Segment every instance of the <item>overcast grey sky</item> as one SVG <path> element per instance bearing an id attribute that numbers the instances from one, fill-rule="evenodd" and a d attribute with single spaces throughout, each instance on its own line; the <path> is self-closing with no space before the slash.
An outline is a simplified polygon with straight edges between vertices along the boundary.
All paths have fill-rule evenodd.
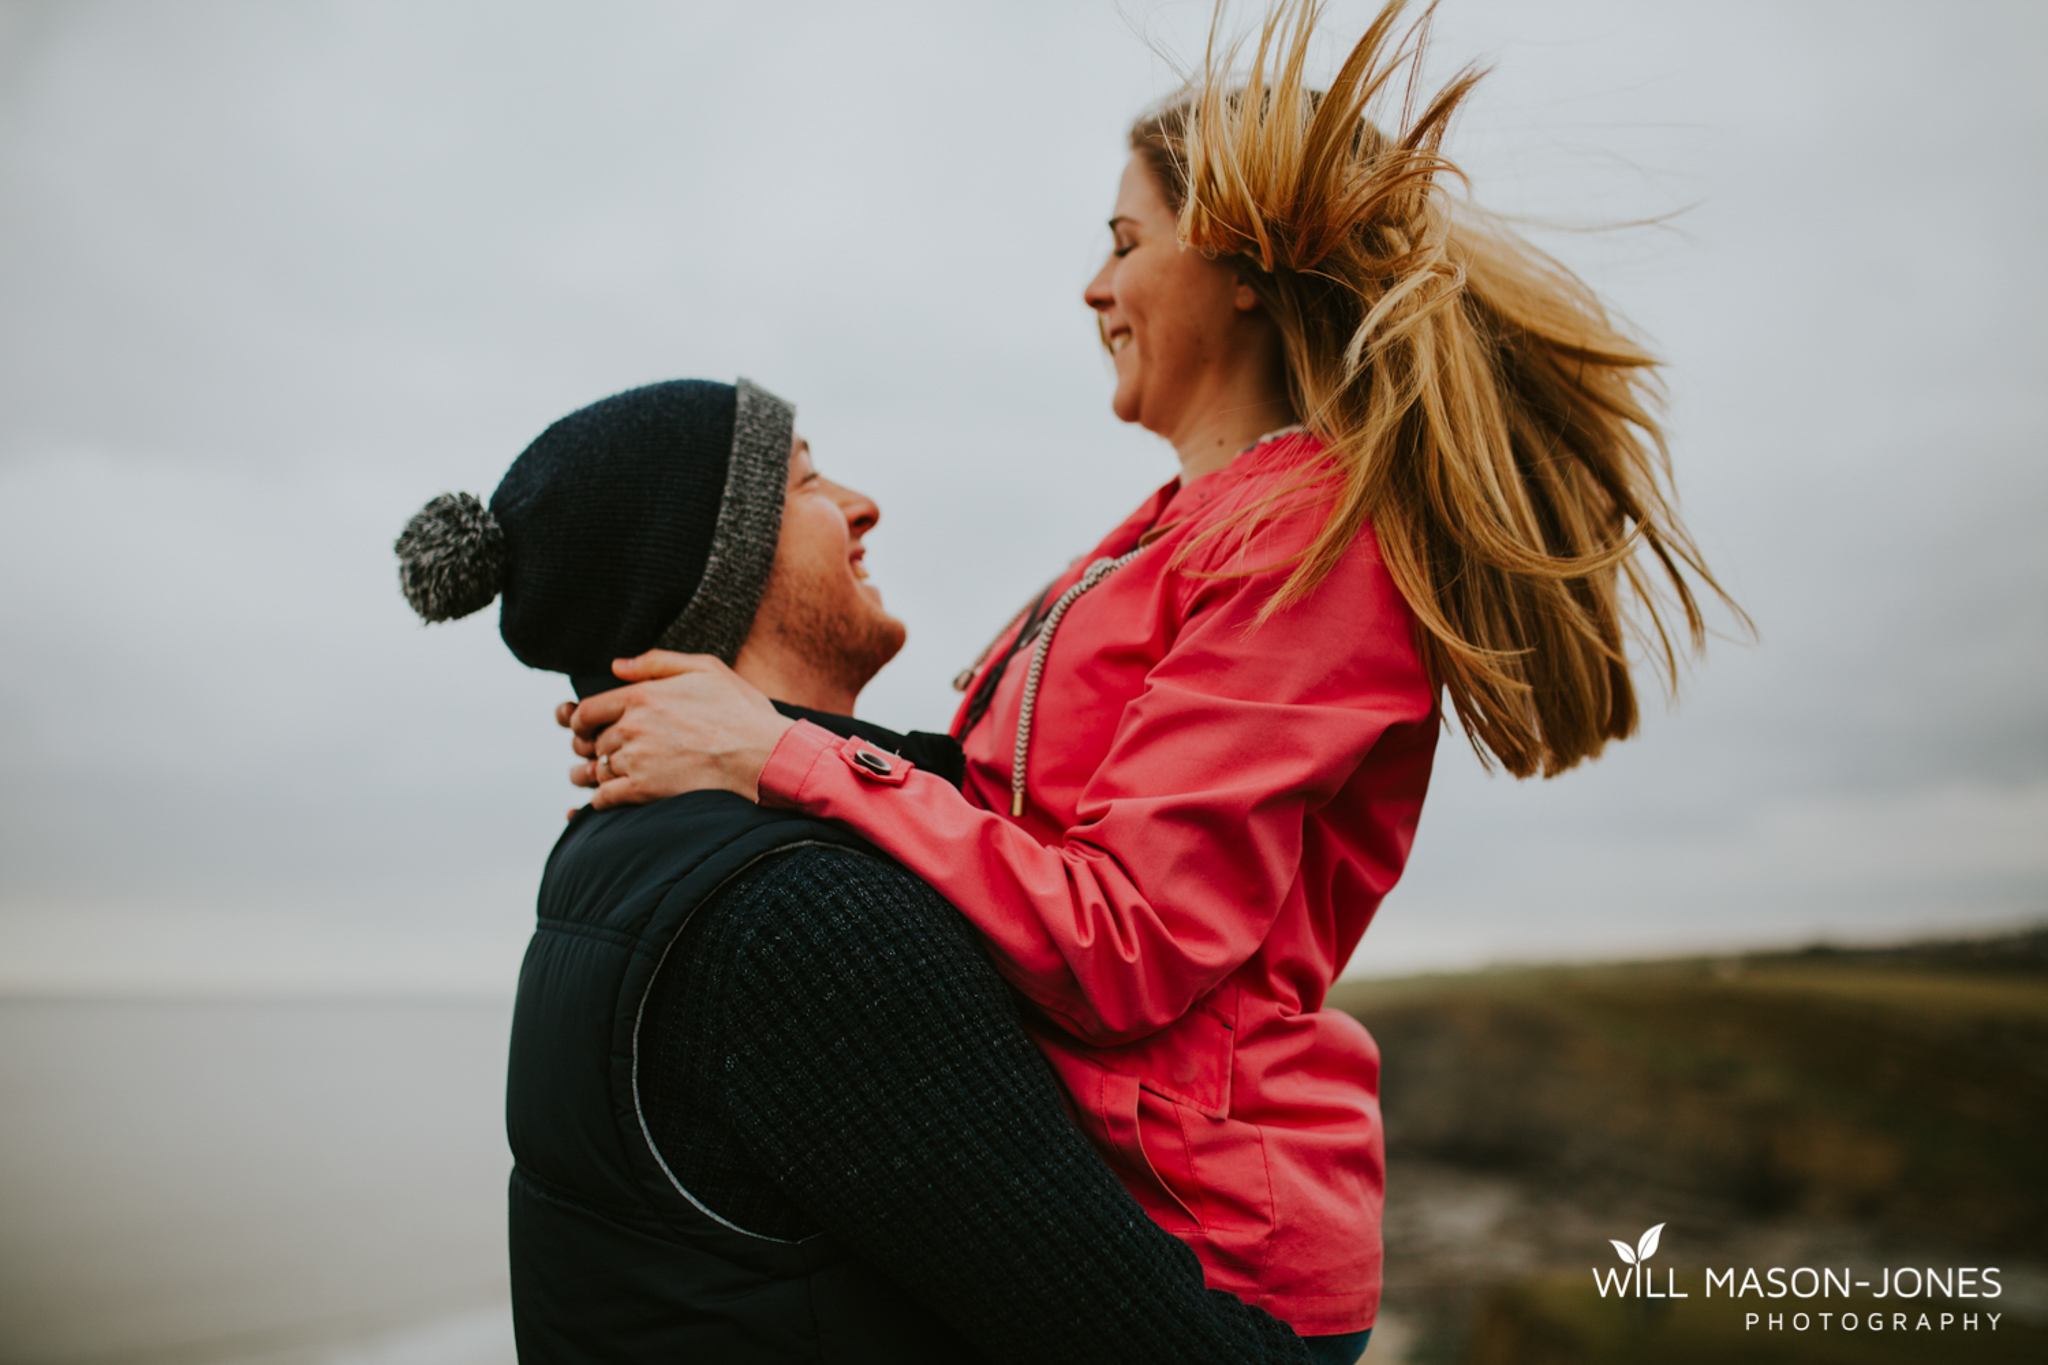
<path id="1" fill-rule="evenodd" d="M 504 653 L 492 613 L 426 630 L 397 596 L 390 540 L 420 502 L 452 487 L 488 494 L 506 465 L 550 420 L 610 392 L 663 377 L 746 375 L 791 398 L 824 469 L 882 503 L 870 564 L 913 641 L 864 699 L 863 713 L 895 726 L 942 727 L 954 700 L 946 682 L 1028 593 L 1175 470 L 1169 449 L 1109 416 L 1109 380 L 1078 292 L 1099 258 L 1127 120 L 1173 79 L 1151 47 L 1198 53 L 1203 3 L 990 5 L 0 3 L 0 988 L 510 988 L 540 866 L 574 795 L 549 709 L 567 690 Z M 1485 777 L 1450 734 L 1408 879 L 1387 901 L 1354 971 L 1887 935 L 2013 922 L 2048 911 L 2048 385 L 2048 269 L 2048 7 L 2033 5 L 1445 2 L 1435 66 L 1495 65 L 1451 143 L 1483 203 L 1570 228 L 1675 213 L 1664 227 L 1542 234 L 1669 358 L 1670 424 L 1685 510 L 1710 558 L 1761 626 L 1760 645 L 1719 644 L 1637 742 L 1550 784 Z M 1329 29 L 1355 35 L 1372 7 L 1335 3 Z"/>

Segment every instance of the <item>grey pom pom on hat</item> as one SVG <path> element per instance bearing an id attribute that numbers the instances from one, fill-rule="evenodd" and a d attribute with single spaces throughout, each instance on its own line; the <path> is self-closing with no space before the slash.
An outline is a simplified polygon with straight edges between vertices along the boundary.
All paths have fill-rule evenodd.
<path id="1" fill-rule="evenodd" d="M 401 560 L 400 581 L 405 599 L 429 623 L 461 618 L 485 607 L 501 592 L 508 559 L 503 528 L 477 498 L 467 492 L 437 496 L 411 519 L 393 547 Z"/>
<path id="2" fill-rule="evenodd" d="M 448 620 L 480 609 L 501 592 L 500 632 L 516 656 L 531 666 L 569 674 L 580 697 L 617 685 L 609 663 L 654 647 L 713 654 L 731 664 L 749 632 L 773 566 L 794 429 L 793 406 L 743 379 L 735 385 L 693 380 L 668 381 L 614 395 L 555 422 L 516 459 L 486 507 L 470 494 L 443 494 L 415 516 L 398 542 L 401 586 L 409 603 L 428 621 Z"/>

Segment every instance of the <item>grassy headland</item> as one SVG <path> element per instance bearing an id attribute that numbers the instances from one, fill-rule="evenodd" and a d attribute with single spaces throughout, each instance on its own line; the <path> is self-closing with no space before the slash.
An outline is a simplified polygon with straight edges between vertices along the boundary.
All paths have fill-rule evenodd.
<path id="1" fill-rule="evenodd" d="M 1599 1304 L 1585 1266 L 1616 1263 L 1605 1238 L 1631 1240 L 1648 1224 L 1667 1221 L 1665 1264 L 1794 1264 L 1793 1251 L 1826 1248 L 1874 1263 L 1942 1255 L 1963 1264 L 2048 1266 L 2048 929 L 1996 939 L 1601 966 L 1527 968 L 1341 985 L 1331 1002 L 1361 1018 L 1380 1040 L 1390 1168 L 1388 1306 L 1422 1321 L 1421 1355 L 1446 1361 L 1647 1359 L 1613 1303 Z M 1748 1340 L 1758 1359 L 1889 1360 L 1903 1339 Z M 2025 1336 L 2048 1359 L 2048 1339 L 2022 1293 L 2009 1300 L 1996 1347 L 1949 1339 L 1920 1358 L 1995 1359 Z M 1618 1356 L 1585 1324 L 1614 1321 Z M 1463 1243 L 1440 1226 L 1443 1216 L 1465 1219 Z"/>

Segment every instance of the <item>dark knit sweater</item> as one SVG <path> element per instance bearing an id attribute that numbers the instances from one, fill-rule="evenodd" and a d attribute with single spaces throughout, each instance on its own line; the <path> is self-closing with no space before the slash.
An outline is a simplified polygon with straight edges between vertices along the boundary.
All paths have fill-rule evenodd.
<path id="1" fill-rule="evenodd" d="M 953 1323 L 993 1360 L 1026 1362 L 1307 1362 L 1305 1348 L 1285 1324 L 1223 1292 L 1206 1290 L 1194 1253 L 1149 1220 L 1066 1116 L 1055 1077 L 1023 1031 L 1010 996 L 965 920 L 924 883 L 888 861 L 839 848 L 806 845 L 763 860 L 700 910 L 676 942 L 654 983 L 642 1023 L 640 1097 L 655 1142 L 679 1183 L 718 1215 L 749 1230 L 790 1240 L 827 1230 Z"/>

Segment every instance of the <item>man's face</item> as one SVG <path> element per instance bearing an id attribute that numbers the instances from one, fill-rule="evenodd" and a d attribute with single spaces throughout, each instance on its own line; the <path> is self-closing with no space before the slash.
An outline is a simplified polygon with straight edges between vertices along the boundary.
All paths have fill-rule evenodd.
<path id="1" fill-rule="evenodd" d="M 856 693 L 902 648 L 907 634 L 903 624 L 884 610 L 879 590 L 867 580 L 863 536 L 879 522 L 879 507 L 866 496 L 827 480 L 815 470 L 807 443 L 800 436 L 793 442 L 780 537 L 773 567 L 755 623 L 834 684 Z"/>

